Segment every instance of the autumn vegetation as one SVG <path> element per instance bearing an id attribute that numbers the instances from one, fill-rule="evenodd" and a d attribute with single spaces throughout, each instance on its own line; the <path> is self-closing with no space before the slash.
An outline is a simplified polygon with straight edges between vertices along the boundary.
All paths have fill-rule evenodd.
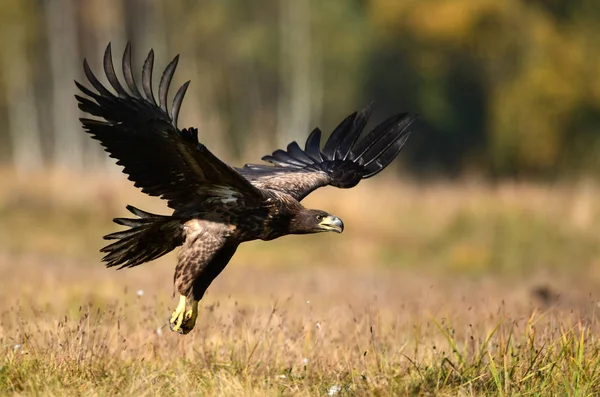
<path id="1" fill-rule="evenodd" d="M 600 395 L 600 207 L 599 200 L 600 51 L 594 39 L 600 34 L 600 3 L 592 0 L 376 0 L 326 1 L 0 0 L 0 333 L 0 395 L 98 395 L 337 396 L 360 395 L 397 396 Z M 116 56 L 130 40 L 138 68 L 151 46 L 156 52 L 157 69 L 181 53 L 174 85 L 192 80 L 180 117 L 180 126 L 198 126 L 202 142 L 220 157 L 237 166 L 260 157 L 319 126 L 327 135 L 347 114 L 375 100 L 374 122 L 400 111 L 419 112 L 420 118 L 398 161 L 378 177 L 349 190 L 323 189 L 306 198 L 307 204 L 340 216 L 347 227 L 342 235 L 292 236 L 273 241 L 245 243 L 202 301 L 197 326 L 187 337 L 170 332 L 166 322 L 176 302 L 172 295 L 174 253 L 138 268 L 119 271 L 105 269 L 101 262 L 102 235 L 118 230 L 111 218 L 126 215 L 126 203 L 158 213 L 168 213 L 163 201 L 139 193 L 79 126 L 73 79 L 82 80 L 82 58 L 99 71 L 103 50 L 110 40 Z"/>
<path id="2" fill-rule="evenodd" d="M 168 331 L 167 320 L 175 302 L 171 288 L 174 254 L 125 272 L 105 269 L 100 262 L 101 234 L 115 230 L 109 219 L 124 212 L 121 202 L 133 202 L 156 212 L 165 211 L 161 203 L 137 192 L 125 181 L 108 178 L 79 179 L 69 174 L 4 184 L 0 201 L 0 300 L 0 393 L 11 395 L 150 395 L 170 393 L 189 395 L 596 395 L 599 383 L 598 260 L 600 207 L 593 198 L 600 192 L 593 184 L 546 186 L 527 184 L 417 184 L 383 179 L 382 184 L 369 181 L 350 191 L 325 190 L 310 197 L 309 202 L 343 216 L 347 230 L 340 236 L 295 236 L 268 243 L 256 242 L 243 245 L 235 259 L 211 287 L 202 303 L 197 328 L 186 337 Z M 65 197 L 65 189 L 52 189 L 51 185 L 73 182 L 78 181 Z"/>

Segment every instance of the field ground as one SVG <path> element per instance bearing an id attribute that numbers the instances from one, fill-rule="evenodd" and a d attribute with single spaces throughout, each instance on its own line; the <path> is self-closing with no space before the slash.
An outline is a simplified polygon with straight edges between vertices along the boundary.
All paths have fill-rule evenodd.
<path id="1" fill-rule="evenodd" d="M 20 182 L 4 171 L 0 180 L 0 395 L 274 395 L 600 395 L 600 201 L 600 188 L 585 182 L 554 186 L 508 184 L 492 187 L 471 182 L 418 184 L 388 180 L 370 181 L 348 191 L 325 189 L 308 198 L 307 205 L 322 208 L 342 217 L 347 227 L 343 235 L 298 236 L 243 245 L 221 276 L 213 283 L 202 303 L 197 328 L 185 337 L 170 332 L 165 324 L 176 302 L 172 297 L 173 254 L 137 268 L 115 272 L 100 265 L 101 235 L 118 229 L 110 218 L 123 215 L 126 202 L 148 210 L 166 213 L 159 200 L 142 196 L 120 178 L 78 177 L 59 174 L 35 176 Z"/>

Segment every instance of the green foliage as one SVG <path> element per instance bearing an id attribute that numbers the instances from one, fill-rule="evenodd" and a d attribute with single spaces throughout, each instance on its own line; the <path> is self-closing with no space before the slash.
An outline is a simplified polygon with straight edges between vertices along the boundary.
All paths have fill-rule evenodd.
<path id="1" fill-rule="evenodd" d="M 141 3 L 111 0 L 107 8 L 84 2 L 78 7 L 79 53 L 64 53 L 65 57 L 97 59 L 106 41 L 135 40 L 141 54 L 147 45 L 157 47 L 160 61 L 176 52 L 183 54 L 179 78 L 193 80 L 181 121 L 201 126 L 203 140 L 213 147 L 224 156 L 256 159 L 256 149 L 271 148 L 286 131 L 280 131 L 281 105 L 295 94 L 288 91 L 291 79 L 283 65 L 301 45 L 308 45 L 311 112 L 307 123 L 329 132 L 348 112 L 376 100 L 376 119 L 406 109 L 423 115 L 405 155 L 413 167 L 455 175 L 466 171 L 492 176 L 551 176 L 600 171 L 598 156 L 600 111 L 600 55 L 595 39 L 600 33 L 600 7 L 595 0 L 560 1 L 556 0 L 371 0 L 336 2 L 308 0 L 308 34 L 296 45 L 285 42 L 285 31 L 291 29 L 284 18 L 290 0 L 165 1 L 157 0 Z M 48 52 L 44 50 L 53 33 L 47 30 L 47 9 L 42 2 L 8 0 L 0 4 L 0 76 L 6 73 L 16 52 L 24 53 L 32 65 L 29 78 L 35 90 L 44 145 L 51 148 L 53 133 L 46 119 L 59 116 L 47 114 L 48 91 L 57 89 L 48 78 Z M 7 142 L 10 111 L 0 77 L 0 143 Z M 20 29 L 27 33 L 15 41 L 15 31 Z M 125 36 L 106 26 L 120 26 Z M 3 144 L 3 155 L 11 150 Z"/>
<path id="2" fill-rule="evenodd" d="M 376 74 L 378 82 L 373 90 L 374 96 L 382 92 L 387 101 L 397 100 L 419 110 L 430 130 L 428 136 L 419 140 L 416 161 L 422 163 L 433 160 L 448 168 L 462 170 L 469 166 L 498 175 L 554 174 L 565 169 L 591 169 L 598 172 L 597 163 L 583 160 L 592 157 L 599 140 L 597 120 L 600 113 L 600 99 L 596 82 L 600 69 L 600 53 L 591 38 L 600 34 L 597 21 L 600 16 L 600 8 L 591 1 L 539 1 L 449 0 L 411 1 L 375 0 L 371 3 L 371 21 L 379 36 L 376 65 L 387 57 L 402 69 L 405 90 L 398 91 L 397 85 L 388 83 L 382 73 L 392 68 L 380 65 Z M 412 98 L 402 100 L 408 93 Z"/>

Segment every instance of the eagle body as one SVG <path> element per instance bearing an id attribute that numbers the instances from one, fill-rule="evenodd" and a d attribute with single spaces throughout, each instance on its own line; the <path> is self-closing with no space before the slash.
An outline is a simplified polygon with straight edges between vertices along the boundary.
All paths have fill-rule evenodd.
<path id="1" fill-rule="evenodd" d="M 102 248 L 107 267 L 133 267 L 155 259 L 179 247 L 173 285 L 181 298 L 169 321 L 172 330 L 184 334 L 193 330 L 198 313 L 198 303 L 212 282 L 227 265 L 241 243 L 258 239 L 267 241 L 291 234 L 306 234 L 330 231 L 341 233 L 344 225 L 339 218 L 321 210 L 305 208 L 300 202 L 315 189 L 326 186 L 350 188 L 382 171 L 397 157 L 410 134 L 409 127 L 417 115 L 401 113 L 386 119 L 367 134 L 362 133 L 371 112 L 370 107 L 347 116 L 333 131 L 321 148 L 321 131 L 316 127 L 309 135 L 302 149 L 296 141 L 261 158 L 270 164 L 247 164 L 237 169 L 224 163 L 199 141 L 197 128 L 178 129 L 177 122 L 180 109 L 190 81 L 177 89 L 170 107 L 167 100 L 169 89 L 178 61 L 178 56 L 170 62 L 161 76 L 156 101 L 152 79 L 154 56 L 152 49 L 142 67 L 141 86 L 136 83 L 131 64 L 131 46 L 127 44 L 121 64 L 123 79 L 116 77 L 110 43 L 104 54 L 104 72 L 112 90 L 100 83 L 84 59 L 84 73 L 92 88 L 74 82 L 84 96 L 76 95 L 79 108 L 94 118 L 80 118 L 84 130 L 101 143 L 109 154 L 143 193 L 165 199 L 174 212 L 170 215 L 153 214 L 127 205 L 134 218 L 115 218 L 114 222 L 129 228 L 103 236 L 112 243 Z"/>
<path id="2" fill-rule="evenodd" d="M 219 210 L 197 211 L 184 216 L 175 212 L 174 218 L 180 220 L 184 244 L 178 255 L 178 265 L 176 269 L 174 281 L 176 290 L 189 299 L 199 301 L 212 281 L 224 268 L 240 243 L 255 240 L 269 241 L 290 234 L 302 234 L 307 232 L 302 223 L 305 217 L 312 218 L 314 211 L 306 209 L 290 195 L 275 191 L 266 190 L 262 206 L 252 207 L 236 206 L 237 200 L 222 200 L 227 204 L 231 204 L 231 208 L 222 205 Z M 240 207 L 245 209 L 240 212 Z"/>
<path id="3" fill-rule="evenodd" d="M 285 202 L 268 198 L 265 202 L 265 206 L 258 208 L 252 208 L 240 214 L 225 213 L 221 214 L 209 213 L 197 213 L 191 216 L 189 220 L 182 222 L 182 232 L 184 236 L 184 244 L 178 255 L 178 264 L 176 268 L 174 281 L 176 290 L 187 298 L 199 301 L 214 278 L 221 272 L 242 242 L 257 240 L 270 240 L 293 233 L 294 229 L 290 225 L 295 213 L 293 209 L 302 205 L 289 197 L 289 201 Z M 281 196 L 281 193 L 274 193 L 274 197 Z"/>

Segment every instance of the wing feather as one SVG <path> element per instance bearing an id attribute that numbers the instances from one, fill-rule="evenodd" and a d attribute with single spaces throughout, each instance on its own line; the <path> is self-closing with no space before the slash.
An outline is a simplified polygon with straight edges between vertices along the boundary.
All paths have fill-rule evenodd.
<path id="1" fill-rule="evenodd" d="M 171 116 L 167 110 L 167 95 L 177 64 L 177 56 L 166 68 L 159 85 L 160 106 L 155 101 L 152 91 L 152 72 L 154 59 L 153 50 L 149 54 L 143 66 L 142 81 L 143 98 L 133 78 L 130 59 L 130 45 L 126 48 L 122 65 L 126 84 L 132 94 L 127 92 L 116 76 L 112 62 L 110 43 L 104 57 L 104 72 L 111 87 L 118 93 L 118 97 L 101 84 L 89 67 L 88 63 L 84 60 L 84 71 L 95 92 L 76 81 L 77 86 L 85 96 L 75 95 L 81 110 L 102 120 L 81 118 L 84 129 L 105 148 L 110 157 L 117 159 L 117 164 L 124 167 L 124 171 L 137 187 L 147 194 L 164 198 L 172 209 L 182 209 L 207 204 L 231 203 L 240 199 L 246 202 L 257 202 L 263 198 L 262 192 L 250 183 L 234 169 L 221 161 L 198 141 L 198 131 L 193 128 L 181 130 L 177 128 L 177 119 L 189 81 L 177 91 L 171 107 Z"/>
<path id="2" fill-rule="evenodd" d="M 287 152 L 297 160 L 305 164 L 305 165 L 309 165 L 313 163 L 315 161 L 309 157 L 300 147 L 297 142 L 294 141 L 287 146 Z"/>
<path id="3" fill-rule="evenodd" d="M 152 86 L 152 79 L 154 59 L 154 53 L 153 49 L 151 49 L 143 65 L 142 72 L 142 87 L 146 97 L 146 100 L 152 104 L 156 105 L 156 100 L 155 102 Z"/>
<path id="4" fill-rule="evenodd" d="M 352 148 L 358 139 L 368 120 L 372 112 L 372 107 L 370 106 L 359 113 L 355 119 L 354 118 L 353 124 L 349 131 L 345 135 L 340 142 L 335 152 L 335 159 L 345 160 L 349 154 Z"/>
<path id="5" fill-rule="evenodd" d="M 188 88 L 190 82 L 189 80 L 181 86 L 178 90 L 174 98 L 171 111 L 171 115 L 174 125 L 177 125 L 179 113 L 183 100 Z"/>
<path id="6" fill-rule="evenodd" d="M 88 63 L 86 59 L 85 58 L 83 64 L 84 72 L 86 77 L 95 89 L 99 92 L 101 96 L 112 97 L 114 97 L 112 93 L 103 86 L 97 79 L 91 70 Z"/>
<path id="7" fill-rule="evenodd" d="M 177 55 L 168 65 L 162 75 L 159 85 L 159 100 L 161 109 L 166 113 L 168 112 L 167 107 L 167 97 L 169 88 L 175 71 L 179 60 L 179 55 Z"/>
<path id="8" fill-rule="evenodd" d="M 134 97 L 138 99 L 142 99 L 142 97 L 134 79 L 131 63 L 131 45 L 128 41 L 123 55 L 122 66 L 122 71 L 127 85 L 131 93 Z"/>
<path id="9" fill-rule="evenodd" d="M 328 160 L 335 160 L 335 152 L 344 137 L 347 133 L 347 131 L 352 125 L 356 119 L 357 113 L 355 112 L 345 118 L 333 131 L 327 141 L 323 150 L 324 157 Z"/>
<path id="10" fill-rule="evenodd" d="M 418 116 L 412 114 L 400 113 L 385 120 L 362 138 L 360 136 L 368 120 L 372 110 L 370 106 L 359 113 L 353 113 L 344 119 L 334 130 L 321 150 L 320 146 L 321 130 L 314 129 L 306 140 L 304 151 L 295 141 L 289 144 L 286 151 L 279 149 L 261 159 L 274 165 L 247 164 L 238 171 L 256 186 L 265 189 L 272 189 L 285 192 L 300 200 L 319 187 L 330 185 L 342 188 L 351 188 L 364 179 L 372 177 L 388 166 L 399 154 L 410 134 L 409 127 Z"/>
<path id="11" fill-rule="evenodd" d="M 399 154 L 405 143 L 410 135 L 410 132 L 408 132 L 403 136 L 399 140 L 395 142 L 377 158 L 372 162 L 365 166 L 366 173 L 363 177 L 363 179 L 369 178 L 375 175 L 381 171 L 391 163 Z"/>
<path id="12" fill-rule="evenodd" d="M 117 77 L 115 72 L 113 63 L 112 58 L 111 44 L 109 43 L 105 51 L 103 62 L 107 78 L 112 87 L 117 91 L 119 97 L 127 97 L 128 93 L 124 89 L 120 83 Z"/>
<path id="13" fill-rule="evenodd" d="M 310 134 L 306 141 L 304 151 L 314 162 L 318 163 L 323 161 L 322 154 L 320 148 L 320 144 L 322 132 L 319 128 L 315 128 Z"/>
<path id="14" fill-rule="evenodd" d="M 294 157 L 289 153 L 280 149 L 278 149 L 269 156 L 263 157 L 263 160 L 277 164 L 283 167 L 303 167 L 307 164 L 298 159 Z"/>

